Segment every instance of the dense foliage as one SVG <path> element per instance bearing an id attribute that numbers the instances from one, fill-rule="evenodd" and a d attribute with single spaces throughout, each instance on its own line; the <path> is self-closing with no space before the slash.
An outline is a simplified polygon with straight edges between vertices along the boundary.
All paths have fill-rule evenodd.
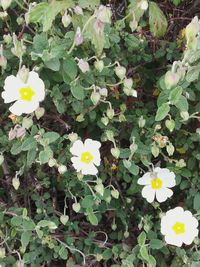
<path id="1" fill-rule="evenodd" d="M 175 246 L 167 244 L 161 232 L 161 219 L 168 210 L 180 206 L 192 213 L 196 219 L 200 219 L 199 149 L 200 131 L 200 78 L 200 23 L 197 16 L 200 9 L 198 1 L 186 1 L 182 0 L 160 1 L 139 0 L 117 1 L 83 0 L 38 1 L 19 0 L 0 0 L 0 65 L 1 69 L 0 88 L 0 165 L 0 267 L 81 266 L 105 266 L 110 267 L 157 266 L 162 267 L 173 266 L 196 267 L 200 266 L 200 240 L 197 236 L 190 245 Z M 45 85 L 45 98 L 33 113 L 23 111 L 22 105 L 10 113 L 11 101 L 5 100 L 13 95 L 17 80 L 9 84 L 10 96 L 5 94 L 11 74 L 25 80 L 31 71 L 37 72 L 38 85 Z M 155 200 L 150 203 L 141 194 L 143 187 L 138 184 L 138 179 L 148 172 L 152 172 L 157 167 L 166 168 L 175 174 L 176 185 L 172 189 L 174 194 L 163 202 Z M 70 159 L 79 152 L 81 141 L 78 148 L 72 149 L 77 140 L 93 139 L 101 143 L 100 151 L 101 159 L 97 174 L 91 175 L 77 169 Z M 29 101 L 34 93 L 29 87 L 23 87 L 20 92 L 22 99 Z M 92 156 L 88 151 L 81 160 L 86 163 Z"/>

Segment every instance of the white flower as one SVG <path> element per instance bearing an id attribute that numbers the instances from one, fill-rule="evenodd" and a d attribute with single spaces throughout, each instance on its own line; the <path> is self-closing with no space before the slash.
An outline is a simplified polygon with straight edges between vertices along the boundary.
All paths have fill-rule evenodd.
<path id="1" fill-rule="evenodd" d="M 141 177 L 138 181 L 138 184 L 143 185 L 145 185 L 143 189 L 142 190 L 142 196 L 150 203 L 154 201 L 154 200 L 156 196 L 157 201 L 160 202 L 164 202 L 165 200 L 173 195 L 173 191 L 168 188 L 174 187 L 176 184 L 175 178 L 175 174 L 168 169 L 166 168 L 162 168 L 156 167 L 153 172 L 148 172 Z"/>
<path id="2" fill-rule="evenodd" d="M 8 76 L 5 80 L 4 90 L 1 95 L 4 100 L 4 103 L 10 103 L 15 101 L 15 103 L 8 109 L 15 115 L 20 116 L 22 113 L 29 114 L 36 110 L 39 106 L 39 102 L 45 99 L 45 88 L 44 83 L 39 77 L 37 73 L 33 71 L 29 72 L 29 73 L 27 81 L 25 82 L 20 79 L 19 75 L 16 76 L 12 75 Z"/>
<path id="3" fill-rule="evenodd" d="M 190 245 L 193 242 L 194 238 L 198 236 L 198 222 L 196 218 L 194 217 L 190 211 L 184 211 L 182 207 L 177 207 L 175 208 L 170 210 L 166 212 L 165 216 L 161 218 L 161 233 L 166 236 L 165 237 L 165 241 L 169 244 L 181 247 L 184 242 L 186 245 Z"/>
<path id="4" fill-rule="evenodd" d="M 74 155 L 71 159 L 73 166 L 76 170 L 77 172 L 81 172 L 84 175 L 96 175 L 98 172 L 96 166 L 100 166 L 100 160 L 101 162 L 99 149 L 101 145 L 101 143 L 100 142 L 92 140 L 93 139 L 86 139 L 83 145 L 83 142 L 79 140 L 75 141 L 72 147 L 70 148 L 70 152 Z"/>

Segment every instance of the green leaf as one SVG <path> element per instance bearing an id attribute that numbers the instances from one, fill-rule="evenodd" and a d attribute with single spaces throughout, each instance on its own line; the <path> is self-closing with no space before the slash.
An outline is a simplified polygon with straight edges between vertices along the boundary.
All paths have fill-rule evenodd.
<path id="1" fill-rule="evenodd" d="M 26 231 L 22 233 L 21 238 L 21 243 L 23 248 L 26 248 L 29 243 L 32 236 L 32 232 L 30 231 Z"/>
<path id="2" fill-rule="evenodd" d="M 63 69 L 64 73 L 63 75 L 67 76 L 70 80 L 74 80 L 76 78 L 78 70 L 77 65 L 74 59 L 70 58 L 71 59 L 66 59 L 63 63 Z"/>
<path id="3" fill-rule="evenodd" d="M 164 103 L 158 108 L 155 119 L 156 121 L 160 121 L 164 119 L 166 117 L 170 110 L 170 107 L 168 103 Z"/>
<path id="4" fill-rule="evenodd" d="M 49 69 L 53 70 L 54 71 L 59 71 L 60 67 L 60 60 L 57 58 L 53 58 L 47 61 L 45 61 L 45 66 Z"/>
<path id="5" fill-rule="evenodd" d="M 91 224 L 95 226 L 98 225 L 98 220 L 96 216 L 93 212 L 89 212 L 88 214 L 88 218 Z"/>
<path id="6" fill-rule="evenodd" d="M 31 8 L 30 12 L 29 13 L 29 22 L 38 23 L 36 22 L 41 22 L 43 18 L 44 14 L 47 10 L 48 6 L 48 3 L 43 3 L 45 2 L 41 3 L 40 3 Z"/>
<path id="7" fill-rule="evenodd" d="M 148 267 L 156 267 L 157 265 L 156 259 L 151 255 L 149 255 L 148 263 Z"/>
<path id="8" fill-rule="evenodd" d="M 81 207 L 86 208 L 90 208 L 94 205 L 94 201 L 93 196 L 89 195 L 88 195 L 86 196 L 85 196 L 83 200 L 81 202 Z"/>
<path id="9" fill-rule="evenodd" d="M 19 216 L 16 216 L 11 219 L 11 224 L 14 226 L 18 226 L 22 225 L 23 219 L 23 218 Z"/>
<path id="10" fill-rule="evenodd" d="M 36 53 L 41 53 L 48 48 L 49 45 L 48 44 L 47 34 L 45 33 L 40 33 L 42 34 L 38 34 L 34 36 L 33 41 L 33 47 Z"/>
<path id="11" fill-rule="evenodd" d="M 16 155 L 20 153 L 22 151 L 21 148 L 21 142 L 20 141 L 16 141 L 18 142 L 14 143 L 11 149 L 11 153 L 12 155 Z"/>
<path id="12" fill-rule="evenodd" d="M 22 143 L 21 148 L 22 151 L 27 151 L 31 149 L 35 149 L 36 148 L 36 144 L 37 144 L 35 139 L 33 137 L 29 137 Z"/>
<path id="13" fill-rule="evenodd" d="M 151 239 L 149 244 L 152 249 L 161 249 L 164 245 L 163 241 L 156 239 Z"/>
<path id="14" fill-rule="evenodd" d="M 100 4 L 100 0 L 79 0 L 78 2 L 80 7 L 81 6 L 82 8 L 86 8 L 89 9 L 87 8 L 95 9 L 96 6 L 97 8 Z"/>
<path id="15" fill-rule="evenodd" d="M 53 156 L 53 153 L 51 149 L 49 148 L 51 147 L 45 147 L 44 151 L 41 151 L 39 154 L 39 159 L 41 164 L 44 164 L 48 162 L 50 158 L 54 157 Z"/>
<path id="16" fill-rule="evenodd" d="M 77 85 L 72 85 L 70 89 L 71 89 L 71 92 L 74 97 L 79 100 L 83 100 L 85 98 L 85 94 L 84 89 L 80 84 L 75 84 Z"/>
<path id="17" fill-rule="evenodd" d="M 192 82 L 198 79 L 200 72 L 200 66 L 193 66 L 195 67 L 190 67 L 186 75 L 186 78 L 187 82 L 191 83 Z"/>
<path id="18" fill-rule="evenodd" d="M 143 232 L 141 232 L 137 239 L 139 246 L 144 246 L 146 239 L 146 234 L 143 230 Z"/>
<path id="19" fill-rule="evenodd" d="M 188 111 L 188 102 L 186 98 L 185 97 L 181 95 L 177 103 L 175 103 L 175 106 L 181 111 Z"/>
<path id="20" fill-rule="evenodd" d="M 131 163 L 130 167 L 129 165 L 124 166 L 129 170 L 130 173 L 134 175 L 138 175 L 139 171 L 139 168 L 133 161 L 129 163 Z"/>
<path id="21" fill-rule="evenodd" d="M 149 257 L 147 247 L 146 246 L 142 246 L 141 248 L 140 246 L 140 252 L 141 256 L 144 260 L 149 261 Z"/>
<path id="22" fill-rule="evenodd" d="M 153 35 L 158 38 L 162 37 L 166 33 L 167 27 L 168 25 L 167 20 L 164 14 L 157 4 L 157 3 L 150 1 L 149 4 L 149 18 L 150 30 Z"/>
<path id="23" fill-rule="evenodd" d="M 181 96 L 183 91 L 182 87 L 179 86 L 175 88 L 170 92 L 169 99 L 172 104 L 178 103 L 177 102 L 179 101 L 180 97 Z"/>
<path id="24" fill-rule="evenodd" d="M 63 245 L 59 251 L 59 256 L 62 257 L 60 258 L 64 260 L 68 259 L 68 251 L 67 250 Z"/>
<path id="25" fill-rule="evenodd" d="M 193 206 L 196 211 L 199 211 L 200 209 L 200 193 L 196 193 L 195 198 L 194 196 Z"/>
<path id="26" fill-rule="evenodd" d="M 22 227 L 23 225 L 24 230 L 29 231 L 30 231 L 34 230 L 36 225 L 35 224 L 31 219 L 27 220 L 28 219 L 24 219 L 23 222 Z"/>
<path id="27" fill-rule="evenodd" d="M 36 149 L 30 149 L 27 154 L 27 164 L 29 167 L 34 163 L 37 153 Z"/>
<path id="28" fill-rule="evenodd" d="M 57 132 L 48 132 L 44 134 L 43 137 L 44 139 L 48 139 L 48 144 L 55 142 L 60 136 Z"/>

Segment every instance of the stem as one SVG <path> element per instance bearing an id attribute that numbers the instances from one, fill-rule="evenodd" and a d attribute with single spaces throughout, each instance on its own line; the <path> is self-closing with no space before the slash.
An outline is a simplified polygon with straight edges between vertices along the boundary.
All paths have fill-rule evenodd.
<path id="1" fill-rule="evenodd" d="M 84 253 L 78 249 L 74 248 L 73 248 L 69 246 L 68 245 L 57 238 L 56 237 L 52 237 L 52 238 L 68 249 L 71 251 L 75 251 L 82 255 L 83 259 L 83 265 L 87 264 L 86 263 L 86 257 Z"/>
<path id="2" fill-rule="evenodd" d="M 18 6 L 20 6 L 23 10 L 28 11 L 28 9 L 27 9 L 17 0 L 14 1 L 16 2 Z"/>

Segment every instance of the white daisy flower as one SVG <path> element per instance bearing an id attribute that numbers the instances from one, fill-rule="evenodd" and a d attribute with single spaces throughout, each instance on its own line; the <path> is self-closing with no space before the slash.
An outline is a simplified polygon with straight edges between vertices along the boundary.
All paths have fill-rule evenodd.
<path id="1" fill-rule="evenodd" d="M 4 103 L 10 103 L 15 101 L 15 102 L 9 109 L 12 114 L 19 116 L 23 113 L 27 114 L 31 113 L 36 110 L 39 106 L 39 102 L 45 99 L 45 87 L 44 83 L 39 77 L 37 73 L 33 71 L 32 71 L 28 73 L 28 77 L 26 82 L 21 79 L 19 74 L 16 76 L 12 75 L 8 76 L 5 80 L 4 90 L 1 95 L 4 100 Z"/>
<path id="2" fill-rule="evenodd" d="M 92 140 L 93 139 L 86 139 L 84 143 L 80 140 L 75 141 L 70 149 L 70 152 L 74 155 L 71 159 L 73 166 L 76 170 L 77 172 L 81 172 L 84 175 L 96 175 L 98 172 L 96 166 L 100 166 L 100 160 L 101 162 L 99 149 L 101 145 L 101 143 L 100 142 Z"/>
<path id="3" fill-rule="evenodd" d="M 176 184 L 175 178 L 175 174 L 168 169 L 166 168 L 162 168 L 156 167 L 153 172 L 148 172 L 138 179 L 138 184 L 143 185 L 145 185 L 143 189 L 142 190 L 142 195 L 149 203 L 154 202 L 155 196 L 158 202 L 162 202 L 166 201 L 166 199 L 172 196 L 173 192 L 170 188 L 174 187 Z"/>
<path id="4" fill-rule="evenodd" d="M 181 207 L 177 207 L 175 208 L 170 210 L 166 212 L 165 216 L 161 218 L 161 233 L 166 236 L 165 237 L 165 241 L 169 244 L 181 247 L 184 242 L 186 245 L 190 245 L 193 242 L 194 238 L 198 236 L 198 222 L 196 218 L 194 217 L 190 211 L 186 211 Z"/>

